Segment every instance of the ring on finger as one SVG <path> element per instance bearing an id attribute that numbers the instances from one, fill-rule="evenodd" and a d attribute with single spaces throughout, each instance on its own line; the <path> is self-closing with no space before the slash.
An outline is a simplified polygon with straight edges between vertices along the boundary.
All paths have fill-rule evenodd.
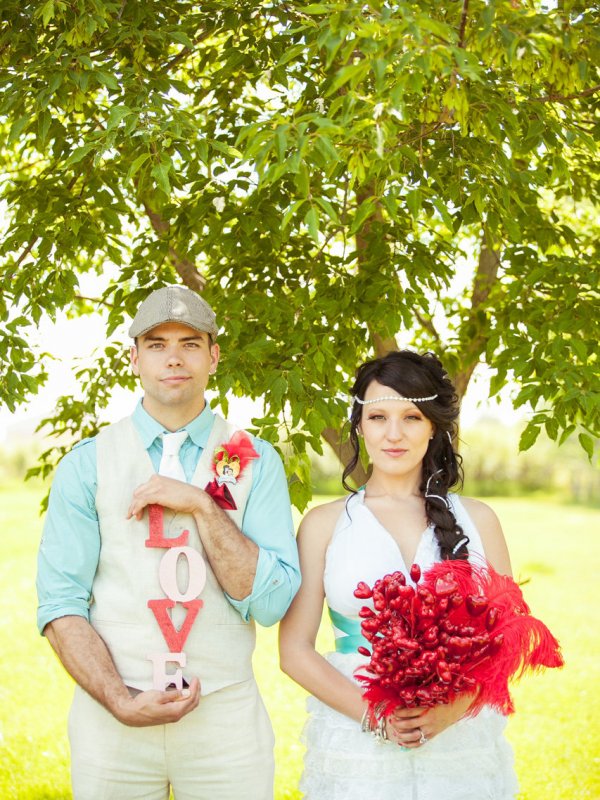
<path id="1" fill-rule="evenodd" d="M 420 737 L 418 741 L 419 745 L 421 745 L 427 742 L 429 738 L 425 735 L 424 731 L 420 728 L 418 728 L 418 729 L 420 733 Z"/>

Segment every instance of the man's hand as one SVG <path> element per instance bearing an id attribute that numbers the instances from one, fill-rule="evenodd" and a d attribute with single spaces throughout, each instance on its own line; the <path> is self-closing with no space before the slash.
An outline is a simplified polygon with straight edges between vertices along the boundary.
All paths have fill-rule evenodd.
<path id="1" fill-rule="evenodd" d="M 179 720 L 198 706 L 200 698 L 200 684 L 198 679 L 194 678 L 187 689 L 166 691 L 150 690 L 142 692 L 128 699 L 120 699 L 118 705 L 113 711 L 114 716 L 122 723 L 133 727 L 141 727 L 171 723 Z"/>
<path id="2" fill-rule="evenodd" d="M 135 518 L 141 520 L 146 507 L 156 504 L 177 512 L 191 514 L 195 519 L 206 556 L 219 583 L 225 592 L 235 599 L 241 600 L 249 596 L 252 591 L 259 551 L 258 546 L 242 533 L 226 512 L 217 505 L 209 494 L 199 487 L 177 480 L 156 474 L 135 489 L 127 514 L 127 519 Z"/>
<path id="3" fill-rule="evenodd" d="M 213 501 L 201 488 L 182 481 L 155 474 L 146 482 L 137 487 L 134 492 L 127 514 L 127 519 L 134 517 L 138 520 L 142 518 L 144 510 L 148 505 L 157 504 L 178 512 L 194 514 L 199 512 Z"/>

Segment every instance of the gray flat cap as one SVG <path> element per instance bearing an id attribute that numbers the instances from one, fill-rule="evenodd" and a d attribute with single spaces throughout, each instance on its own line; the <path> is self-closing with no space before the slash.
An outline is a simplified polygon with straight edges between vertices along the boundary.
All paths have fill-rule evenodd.
<path id="1" fill-rule="evenodd" d="M 215 340 L 218 330 L 215 314 L 211 307 L 198 294 L 183 286 L 177 285 L 169 285 L 154 291 L 143 301 L 138 310 L 129 329 L 129 335 L 133 338 L 139 337 L 158 325 L 168 322 L 177 322 L 188 326 L 198 331 L 209 333 Z"/>

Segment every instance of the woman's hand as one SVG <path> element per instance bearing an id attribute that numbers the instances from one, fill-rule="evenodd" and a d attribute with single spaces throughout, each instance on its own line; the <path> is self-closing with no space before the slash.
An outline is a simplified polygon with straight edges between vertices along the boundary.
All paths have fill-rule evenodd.
<path id="1" fill-rule="evenodd" d="M 452 703 L 445 705 L 437 705 L 431 708 L 396 708 L 386 721 L 386 728 L 389 739 L 404 747 L 411 748 L 416 748 L 421 746 L 461 719 L 468 710 L 472 703 L 474 698 L 473 694 L 459 696 Z"/>

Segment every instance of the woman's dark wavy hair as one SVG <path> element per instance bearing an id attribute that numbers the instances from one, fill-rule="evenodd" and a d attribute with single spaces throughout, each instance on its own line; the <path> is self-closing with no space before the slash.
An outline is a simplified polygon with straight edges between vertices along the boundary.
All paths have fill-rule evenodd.
<path id="1" fill-rule="evenodd" d="M 404 397 L 424 397 L 438 394 L 434 400 L 418 403 L 418 407 L 434 426 L 434 433 L 423 460 L 420 492 L 424 499 L 427 519 L 434 529 L 441 551 L 442 558 L 449 560 L 468 558 L 468 538 L 456 520 L 447 497 L 449 490 L 456 487 L 461 488 L 463 482 L 462 459 L 454 450 L 453 443 L 457 437 L 458 429 L 459 401 L 454 387 L 437 357 L 431 353 L 418 354 L 412 351 L 405 350 L 398 352 L 392 352 L 383 357 L 366 362 L 358 368 L 354 385 L 351 390 L 352 396 L 363 399 L 368 386 L 373 381 L 389 387 Z M 362 416 L 362 406 L 354 400 L 350 420 L 350 441 L 354 454 L 344 470 L 342 484 L 349 491 L 354 492 L 347 480 L 359 462 L 360 452 L 358 429 Z"/>

